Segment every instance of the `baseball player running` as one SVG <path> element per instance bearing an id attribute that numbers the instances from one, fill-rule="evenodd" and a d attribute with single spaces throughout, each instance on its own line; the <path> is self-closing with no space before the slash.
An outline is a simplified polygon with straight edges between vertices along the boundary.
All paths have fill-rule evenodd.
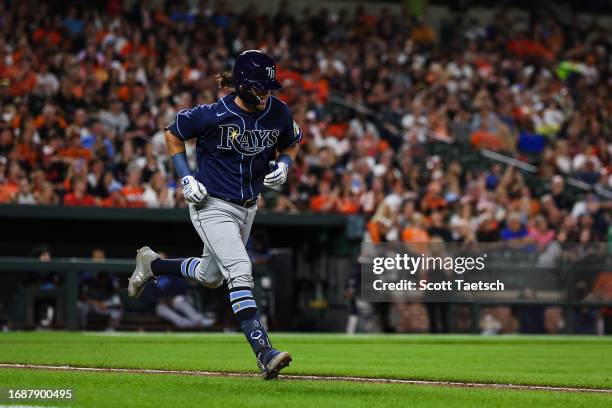
<path id="1" fill-rule="evenodd" d="M 179 112 L 174 121 L 166 127 L 165 138 L 174 167 L 179 176 L 184 196 L 189 205 L 190 218 L 204 245 L 201 257 L 162 260 L 156 252 L 145 246 L 137 252 L 136 267 L 129 281 L 128 292 L 131 297 L 138 297 L 147 283 L 161 275 L 174 275 L 197 281 L 210 288 L 217 288 L 225 282 L 230 292 L 229 296 L 233 311 L 254 353 L 263 379 L 273 379 L 291 360 L 290 353 L 273 349 L 268 335 L 262 324 L 252 292 L 253 285 L 252 266 L 245 248 L 257 208 L 257 199 L 264 185 L 273 186 L 284 183 L 297 152 L 302 133 L 285 103 L 271 95 L 271 91 L 280 89 L 281 85 L 275 78 L 276 65 L 268 55 L 256 50 L 242 52 L 236 59 L 232 71 L 218 75 L 219 86 L 232 88 L 233 92 L 210 105 L 199 105 Z M 187 162 L 184 142 L 196 138 L 197 171 L 193 174 Z"/>

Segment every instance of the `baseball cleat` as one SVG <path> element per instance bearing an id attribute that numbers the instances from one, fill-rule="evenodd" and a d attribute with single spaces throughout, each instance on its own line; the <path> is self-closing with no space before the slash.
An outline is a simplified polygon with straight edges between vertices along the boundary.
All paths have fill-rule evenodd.
<path id="1" fill-rule="evenodd" d="M 128 295 L 133 298 L 139 297 L 148 281 L 155 279 L 151 269 L 151 263 L 155 260 L 159 258 L 159 255 L 152 250 L 147 245 L 138 250 L 136 258 L 136 266 L 134 271 L 129 280 L 128 289 Z"/>
<path id="2" fill-rule="evenodd" d="M 266 380 L 268 380 L 276 378 L 281 370 L 289 365 L 292 360 L 291 355 L 287 352 L 282 352 L 272 348 L 271 348 L 260 353 L 257 359 L 258 365 L 261 371 L 261 376 Z"/>

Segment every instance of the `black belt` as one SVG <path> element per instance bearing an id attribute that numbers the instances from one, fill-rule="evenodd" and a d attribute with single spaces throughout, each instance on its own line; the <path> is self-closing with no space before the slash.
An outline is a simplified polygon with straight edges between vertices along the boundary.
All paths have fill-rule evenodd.
<path id="1" fill-rule="evenodd" d="M 247 200 L 229 199 L 231 198 L 223 197 L 212 194 L 209 193 L 208 195 L 214 198 L 218 199 L 237 205 L 245 208 L 249 208 L 257 204 L 258 196 L 252 198 Z"/>

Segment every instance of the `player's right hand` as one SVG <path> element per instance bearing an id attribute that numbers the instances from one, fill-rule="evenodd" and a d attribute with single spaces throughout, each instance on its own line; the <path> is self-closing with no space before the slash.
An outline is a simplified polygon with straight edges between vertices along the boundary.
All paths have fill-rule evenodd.
<path id="1" fill-rule="evenodd" d="M 205 186 L 196 180 L 193 176 L 189 175 L 184 177 L 181 180 L 182 190 L 186 201 L 194 204 L 198 204 L 204 201 L 206 197 L 207 193 Z"/>

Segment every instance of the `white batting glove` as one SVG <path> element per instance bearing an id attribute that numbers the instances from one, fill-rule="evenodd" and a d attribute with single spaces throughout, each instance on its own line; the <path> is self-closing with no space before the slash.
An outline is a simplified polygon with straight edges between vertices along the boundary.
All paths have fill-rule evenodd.
<path id="1" fill-rule="evenodd" d="M 264 186 L 274 186 L 282 184 L 286 182 L 288 173 L 288 169 L 287 164 L 281 161 L 280 162 L 270 161 L 270 167 L 275 170 L 265 176 L 264 181 Z"/>
<path id="2" fill-rule="evenodd" d="M 207 195 L 207 191 L 204 185 L 196 180 L 193 176 L 189 175 L 184 177 L 181 179 L 182 191 L 186 201 L 194 204 L 198 204 L 204 201 Z"/>

